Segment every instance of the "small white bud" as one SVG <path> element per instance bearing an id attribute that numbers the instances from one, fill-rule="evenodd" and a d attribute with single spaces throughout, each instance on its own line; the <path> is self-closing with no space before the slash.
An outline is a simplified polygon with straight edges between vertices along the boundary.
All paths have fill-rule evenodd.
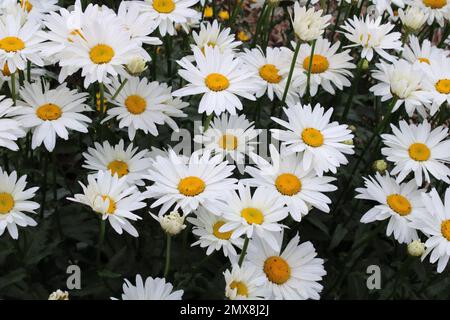
<path id="1" fill-rule="evenodd" d="M 422 255 L 424 253 L 425 249 L 425 244 L 423 243 L 419 240 L 415 240 L 408 244 L 407 248 L 408 254 L 414 257 L 418 257 Z"/>
<path id="2" fill-rule="evenodd" d="M 66 291 L 61 291 L 59 288 L 58 290 L 50 294 L 48 300 L 69 300 L 69 293 Z"/>
<path id="3" fill-rule="evenodd" d="M 161 227 L 164 231 L 165 232 L 171 236 L 177 235 L 178 234 L 187 227 L 184 223 L 185 219 L 185 216 L 180 215 L 177 211 L 173 211 L 168 214 L 164 216 L 159 217 L 155 215 L 151 214 L 153 218 L 159 222 L 161 226 Z"/>
<path id="4" fill-rule="evenodd" d="M 420 30 L 425 23 L 427 21 L 428 17 L 427 13 L 423 11 L 423 10 L 416 6 L 410 6 L 404 11 L 401 9 L 398 10 L 398 14 L 400 19 L 401 20 L 404 27 L 409 30 L 413 32 L 416 32 Z"/>
<path id="5" fill-rule="evenodd" d="M 134 57 L 136 58 L 131 59 L 126 66 L 126 69 L 129 74 L 133 76 L 138 76 L 144 72 L 147 68 L 146 62 L 143 58 L 139 57 Z"/>

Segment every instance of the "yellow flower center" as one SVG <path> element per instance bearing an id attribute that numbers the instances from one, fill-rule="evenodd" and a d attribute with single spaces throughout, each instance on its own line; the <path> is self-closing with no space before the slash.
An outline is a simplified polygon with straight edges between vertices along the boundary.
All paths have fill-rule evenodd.
<path id="1" fill-rule="evenodd" d="M 328 59 L 324 56 L 316 54 L 313 55 L 313 56 L 311 68 L 311 73 L 316 74 L 325 72 L 329 67 L 329 63 Z M 311 57 L 309 56 L 305 58 L 303 63 L 303 67 L 305 70 L 309 70 L 309 68 Z"/>
<path id="2" fill-rule="evenodd" d="M 138 95 L 129 95 L 125 101 L 125 105 L 130 113 L 137 115 L 142 113 L 146 110 L 147 104 L 146 100 L 140 96 Z"/>
<path id="3" fill-rule="evenodd" d="M 8 65 L 6 61 L 5 63 L 2 71 L 3 76 L 7 77 L 11 76 L 11 73 Z"/>
<path id="4" fill-rule="evenodd" d="M 289 173 L 285 173 L 278 176 L 275 182 L 275 185 L 277 189 L 281 194 L 285 195 L 292 196 L 300 192 L 302 186 L 301 182 L 299 178 L 293 174 Z"/>
<path id="5" fill-rule="evenodd" d="M 230 288 L 233 289 L 237 289 L 237 295 L 242 296 L 248 297 L 248 289 L 245 283 L 240 281 L 234 281 L 230 284 Z"/>
<path id="6" fill-rule="evenodd" d="M 234 135 L 229 134 L 225 134 L 220 138 L 218 143 L 220 148 L 228 150 L 234 150 L 237 148 L 238 144 L 238 138 Z"/>
<path id="7" fill-rule="evenodd" d="M 36 113 L 37 116 L 41 119 L 45 121 L 51 121 L 56 120 L 60 118 L 62 114 L 62 112 L 61 108 L 57 105 L 50 103 L 41 106 L 37 108 Z"/>
<path id="8" fill-rule="evenodd" d="M 211 18 L 213 15 L 213 8 L 210 6 L 206 6 L 204 10 L 204 18 Z"/>
<path id="9" fill-rule="evenodd" d="M 111 162 L 110 162 L 107 167 L 112 173 L 112 175 L 117 174 L 119 178 L 124 176 L 125 175 L 129 174 L 128 165 L 126 162 L 119 160 L 115 160 Z"/>
<path id="10" fill-rule="evenodd" d="M 6 214 L 10 212 L 13 208 L 15 204 L 15 203 L 14 199 L 10 193 L 8 193 L 2 192 L 4 193 L 0 193 L 0 214 Z"/>
<path id="11" fill-rule="evenodd" d="M 429 158 L 431 153 L 429 148 L 425 144 L 421 143 L 413 143 L 409 148 L 408 150 L 410 158 L 416 161 L 427 161 Z"/>
<path id="12" fill-rule="evenodd" d="M 262 224 L 264 221 L 264 216 L 261 210 L 260 210 L 256 208 L 248 207 L 250 208 L 246 208 L 241 211 L 241 216 L 246 220 L 248 224 Z"/>
<path id="13" fill-rule="evenodd" d="M 223 240 L 228 240 L 230 239 L 232 235 L 232 231 L 226 232 L 220 232 L 219 229 L 226 223 L 223 221 L 217 221 L 213 226 L 213 233 L 216 238 Z"/>
<path id="14" fill-rule="evenodd" d="M 115 54 L 113 48 L 107 45 L 103 44 L 98 44 L 91 49 L 89 55 L 92 62 L 96 64 L 105 64 L 110 62 L 113 58 Z"/>
<path id="15" fill-rule="evenodd" d="M 264 263 L 264 267 L 263 269 L 268 279 L 272 282 L 279 285 L 283 284 L 289 280 L 291 275 L 291 270 L 289 264 L 281 257 L 277 256 L 273 256 L 266 259 Z"/>
<path id="16" fill-rule="evenodd" d="M 441 232 L 444 237 L 449 241 L 450 241 L 450 220 L 444 220 L 441 224 Z"/>
<path id="17" fill-rule="evenodd" d="M 261 78 L 270 83 L 279 83 L 282 79 L 278 72 L 279 72 L 275 65 L 271 64 L 266 64 L 259 68 L 259 74 Z"/>
<path id="18" fill-rule="evenodd" d="M 22 7 L 26 9 L 27 12 L 30 12 L 32 10 L 33 6 L 28 0 L 21 0 L 20 2 Z"/>
<path id="19" fill-rule="evenodd" d="M 392 194 L 387 197 L 387 203 L 391 209 L 401 216 L 405 216 L 410 214 L 412 209 L 412 207 L 408 199 L 405 197 L 399 194 Z"/>
<path id="20" fill-rule="evenodd" d="M 436 90 L 441 93 L 444 94 L 449 94 L 450 92 L 450 79 L 440 79 L 435 85 Z"/>
<path id="21" fill-rule="evenodd" d="M 248 33 L 242 30 L 238 32 L 237 37 L 240 41 L 246 42 L 250 40 L 251 37 L 250 36 Z"/>
<path id="22" fill-rule="evenodd" d="M 178 189 L 181 194 L 192 197 L 200 194 L 205 190 L 206 186 L 203 180 L 197 177 L 193 176 L 191 176 L 181 179 L 178 185 Z"/>
<path id="23" fill-rule="evenodd" d="M 25 48 L 25 44 L 20 38 L 12 36 L 8 36 L 0 40 L 0 49 L 1 49 L 7 52 L 16 52 L 24 49 Z"/>
<path id="24" fill-rule="evenodd" d="M 438 9 L 442 8 L 447 4 L 447 0 L 423 0 L 423 3 L 424 5 L 433 9 Z"/>
<path id="25" fill-rule="evenodd" d="M 102 195 L 103 202 L 104 201 L 109 200 L 109 205 L 107 211 L 108 214 L 113 214 L 115 212 L 116 208 L 116 204 L 114 200 L 110 197 L 106 195 Z"/>
<path id="26" fill-rule="evenodd" d="M 304 143 L 312 147 L 319 147 L 323 145 L 324 139 L 323 135 L 319 130 L 312 128 L 305 128 L 302 132 L 301 136 Z"/>
<path id="27" fill-rule="evenodd" d="M 218 14 L 219 18 L 221 18 L 223 20 L 228 20 L 229 18 L 229 12 L 225 10 L 220 10 Z"/>
<path id="28" fill-rule="evenodd" d="M 224 75 L 217 73 L 211 73 L 206 77 L 205 82 L 206 85 L 210 90 L 215 91 L 221 91 L 226 90 L 229 86 L 229 81 Z"/>
<path id="29" fill-rule="evenodd" d="M 174 1 L 170 0 L 154 0 L 153 3 L 153 7 L 157 12 L 162 13 L 166 13 L 164 14 L 170 13 L 175 10 L 175 5 Z"/>
<path id="30" fill-rule="evenodd" d="M 418 59 L 419 62 L 429 64 L 427 65 L 431 65 L 431 63 L 429 59 L 428 58 L 420 57 Z"/>

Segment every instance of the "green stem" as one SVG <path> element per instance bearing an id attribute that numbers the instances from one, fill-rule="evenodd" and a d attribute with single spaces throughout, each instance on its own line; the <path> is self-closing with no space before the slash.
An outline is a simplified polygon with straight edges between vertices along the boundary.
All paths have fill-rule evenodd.
<path id="1" fill-rule="evenodd" d="M 308 97 L 310 96 L 309 90 L 310 92 L 310 83 L 312 64 L 313 66 L 314 55 L 316 43 L 316 39 L 315 41 L 314 39 L 311 45 L 311 51 L 310 58 L 307 75 L 307 79 L 306 92 L 305 91 L 306 97 Z"/>
<path id="2" fill-rule="evenodd" d="M 128 80 L 129 79 L 125 78 L 119 87 L 111 98 L 111 100 L 115 100 L 128 81 Z"/>
<path id="3" fill-rule="evenodd" d="M 101 82 L 99 82 L 99 86 L 100 102 L 100 112 L 101 114 L 105 114 L 106 112 L 104 102 L 105 91 L 104 90 L 104 84 Z"/>
<path id="4" fill-rule="evenodd" d="M 362 73 L 362 67 L 364 63 L 364 59 L 361 59 L 358 64 L 355 77 L 354 82 L 351 88 L 351 91 L 341 118 L 341 122 L 345 121 L 347 118 L 348 113 L 353 100 L 354 94 L 356 93 L 358 86 Z"/>
<path id="5" fill-rule="evenodd" d="M 168 234 L 166 234 L 166 255 L 164 273 L 164 278 L 167 278 L 169 273 L 171 260 L 171 247 L 172 237 Z"/>
<path id="6" fill-rule="evenodd" d="M 100 270 L 101 264 L 101 252 L 103 248 L 103 245 L 105 237 L 106 225 L 106 220 L 102 218 L 104 217 L 101 215 L 100 215 L 99 234 L 98 240 L 97 255 L 96 259 L 97 265 L 98 270 Z"/>
<path id="7" fill-rule="evenodd" d="M 293 59 L 291 63 L 290 69 L 287 80 L 285 89 L 282 97 L 281 104 L 283 105 L 285 102 L 288 92 L 290 84 L 292 79 L 293 73 L 300 47 L 301 44 L 300 41 L 297 41 L 296 47 L 294 53 Z"/>
<path id="8" fill-rule="evenodd" d="M 247 250 L 249 243 L 249 238 L 247 237 L 246 236 L 242 251 L 241 252 L 238 263 L 239 267 L 240 265 L 241 267 L 244 260 L 245 256 L 247 252 Z"/>
<path id="9" fill-rule="evenodd" d="M 251 46 L 252 48 L 256 46 L 258 37 L 261 30 L 262 25 L 264 18 L 263 20 L 267 6 L 267 1 L 265 1 L 262 8 L 257 22 L 255 34 L 253 38 Z"/>
<path id="10" fill-rule="evenodd" d="M 27 61 L 27 79 L 28 83 L 31 83 L 31 62 L 29 61 Z"/>
<path id="11" fill-rule="evenodd" d="M 212 113 L 205 118 L 203 126 L 203 130 L 205 133 L 209 127 L 212 119 L 214 115 L 214 112 Z"/>
<path id="12" fill-rule="evenodd" d="M 13 101 L 14 105 L 16 105 L 16 73 L 12 73 L 11 76 L 11 94 Z"/>
<path id="13" fill-rule="evenodd" d="M 164 40 L 165 47 L 166 53 L 167 72 L 167 73 L 169 80 L 169 85 L 171 85 L 172 72 L 172 68 L 171 53 L 172 38 L 171 36 L 167 34 Z"/>
<path id="14" fill-rule="evenodd" d="M 233 9 L 232 14 L 228 22 L 228 25 L 231 26 L 242 6 L 243 2 L 243 0 L 239 0 L 239 1 L 235 6 Z"/>
<path id="15" fill-rule="evenodd" d="M 62 229 L 59 212 L 58 206 L 57 195 L 57 164 L 56 153 L 55 151 L 51 154 L 52 160 L 52 185 L 53 193 L 54 209 L 54 213 L 57 226 L 60 237 L 63 238 L 63 234 Z M 49 156 L 50 158 L 50 153 Z"/>
<path id="16" fill-rule="evenodd" d="M 41 159 L 44 163 L 43 164 L 43 179 L 41 193 L 42 191 L 42 200 L 41 202 L 40 215 L 42 219 L 44 216 L 45 206 L 46 202 L 47 180 L 48 162 L 48 158 L 45 152 L 41 154 Z"/>

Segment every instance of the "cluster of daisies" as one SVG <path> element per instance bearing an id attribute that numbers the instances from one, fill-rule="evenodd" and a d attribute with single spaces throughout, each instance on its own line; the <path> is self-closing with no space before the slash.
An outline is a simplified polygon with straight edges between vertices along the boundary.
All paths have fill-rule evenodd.
<path id="1" fill-rule="evenodd" d="M 348 126 L 333 120 L 334 107 L 311 102 L 320 94 L 334 95 L 348 87 L 373 63 L 372 77 L 376 83 L 369 91 L 390 104 L 386 120 L 403 106 L 410 119 L 391 126 L 393 134 L 383 134 L 383 155 L 394 165 L 390 173 L 365 179 L 365 187 L 357 189 L 357 198 L 379 202 L 360 220 L 365 223 L 391 218 L 386 232 L 403 244 L 419 239 L 418 230 L 428 237 L 424 257 L 431 252 L 431 263 L 438 261 L 439 273 L 446 267 L 450 254 L 450 190 L 447 186 L 444 205 L 436 190 L 426 193 L 432 183 L 449 183 L 450 142 L 447 127 L 432 127 L 434 118 L 450 101 L 450 65 L 447 51 L 415 36 L 428 24 L 442 25 L 450 14 L 450 5 L 445 1 L 372 1 L 374 6 L 361 17 L 350 17 L 332 33 L 342 35 L 343 43 L 328 38 L 326 32 L 333 18 L 315 5 L 318 1 L 298 1 L 289 9 L 294 40 L 287 46 L 245 48 L 232 32 L 217 21 L 201 22 L 208 6 L 195 0 L 164 0 L 122 1 L 117 12 L 107 7 L 90 4 L 84 9 L 78 0 L 70 8 L 59 8 L 56 0 L 6 0 L 0 3 L 0 64 L 2 84 L 11 97 L 0 96 L 0 147 L 14 151 L 19 150 L 20 140 L 30 133 L 32 149 L 43 148 L 52 153 L 59 139 L 68 140 L 73 131 L 86 134 L 92 126 L 110 126 L 125 136 L 115 146 L 98 135 L 82 156 L 87 175 L 80 183 L 82 191 L 67 199 L 85 206 L 118 233 L 138 237 L 139 220 L 154 217 L 169 238 L 182 232 L 189 222 L 196 240 L 192 245 L 202 247 L 207 255 L 222 254 L 230 261 L 224 273 L 225 296 L 230 299 L 319 299 L 322 288 L 320 282 L 327 272 L 311 241 L 301 242 L 298 233 L 291 237 L 286 229 L 298 227 L 304 216 L 317 211 L 330 212 L 330 193 L 337 189 L 334 176 L 354 153 L 353 134 Z M 0 169 L 0 236 L 6 230 L 15 240 L 19 236 L 17 226 L 34 226 L 38 223 L 25 213 L 35 213 L 40 205 L 32 200 L 38 188 L 27 188 L 26 176 L 18 177 L 15 171 L 10 174 Z M 190 53 L 177 61 L 182 86 L 174 91 L 171 86 L 141 76 L 161 41 L 181 33 L 192 34 Z M 136 147 L 138 137 L 159 136 L 158 127 L 167 125 L 173 131 L 179 131 L 177 120 L 188 117 L 186 99 L 198 99 L 198 113 L 205 117 L 192 140 L 201 147 L 188 155 L 169 147 L 149 150 Z M 143 278 L 137 274 L 135 284 L 125 280 L 122 299 L 181 299 L 183 294 L 164 278 Z M 281 117 L 271 117 L 271 142 L 268 146 L 259 139 L 263 132 L 242 111 L 245 104 L 264 97 L 285 113 Z M 67 78 L 81 76 L 84 88 L 72 89 L 67 85 Z M 93 98 L 87 91 L 92 87 L 99 88 Z M 151 211 L 152 215 L 140 216 L 142 211 Z M 393 31 L 397 25 L 403 32 Z"/>

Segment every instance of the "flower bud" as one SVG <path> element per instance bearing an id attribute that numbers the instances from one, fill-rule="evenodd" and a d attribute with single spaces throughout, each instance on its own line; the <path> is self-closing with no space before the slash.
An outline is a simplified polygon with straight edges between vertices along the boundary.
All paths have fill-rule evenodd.
<path id="1" fill-rule="evenodd" d="M 373 166 L 373 170 L 382 174 L 384 174 L 387 168 L 387 162 L 382 159 L 374 161 Z"/>
<path id="2" fill-rule="evenodd" d="M 418 257 L 422 255 L 425 251 L 425 244 L 423 243 L 419 240 L 415 240 L 408 244 L 407 249 L 408 254 L 414 257 Z"/>
<path id="3" fill-rule="evenodd" d="M 414 33 L 420 30 L 427 20 L 428 19 L 428 15 L 420 8 L 416 6 L 409 6 L 404 12 L 401 8 L 398 12 L 399 17 L 402 22 L 403 26 L 408 30 Z"/>
<path id="4" fill-rule="evenodd" d="M 178 234 L 187 227 L 184 223 L 185 219 L 185 215 L 181 216 L 177 211 L 173 211 L 168 214 L 164 216 L 159 217 L 152 214 L 151 213 L 152 217 L 160 223 L 161 227 L 168 235 L 173 236 Z"/>
<path id="5" fill-rule="evenodd" d="M 59 288 L 58 290 L 50 294 L 48 300 L 69 300 L 69 293 L 66 291 L 61 291 Z"/>
<path id="6" fill-rule="evenodd" d="M 147 69 L 146 62 L 143 58 L 139 57 L 134 57 L 136 58 L 131 59 L 126 66 L 126 69 L 129 74 L 133 76 L 138 76 L 144 72 Z"/>

